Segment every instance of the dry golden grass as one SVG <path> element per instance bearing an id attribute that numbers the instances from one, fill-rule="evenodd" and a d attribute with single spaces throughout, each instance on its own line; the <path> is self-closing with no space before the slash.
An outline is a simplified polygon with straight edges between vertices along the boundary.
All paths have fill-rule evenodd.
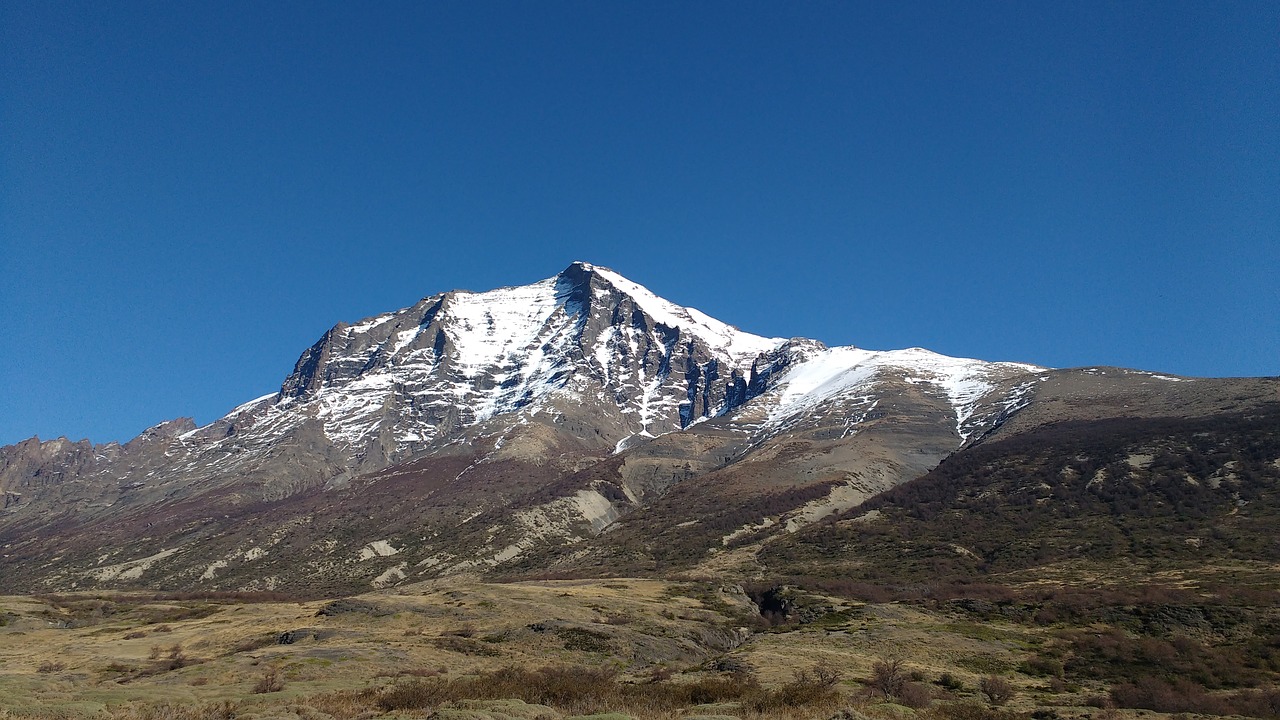
<path id="1" fill-rule="evenodd" d="M 997 674 L 1012 684 L 1011 712 L 1054 703 L 1061 718 L 1097 711 L 1079 707 L 1086 695 L 1106 692 L 1104 688 L 1082 688 L 1076 695 L 1048 692 L 1043 681 L 1010 672 L 1043 639 L 1024 626 L 966 622 L 915 606 L 831 601 L 830 613 L 817 623 L 746 632 L 753 610 L 741 594 L 713 583 L 625 579 L 484 584 L 463 580 L 435 581 L 335 602 L 218 602 L 195 613 L 181 601 L 116 598 L 110 612 L 87 613 L 75 597 L 52 601 L 29 597 L 0 597 L 0 608 L 18 617 L 0 630 L 0 717 L 126 720 L 271 720 L 367 720 L 387 714 L 441 718 L 564 717 L 590 712 L 623 712 L 635 718 L 672 718 L 698 715 L 785 720 L 838 717 L 901 720 L 904 713 L 940 720 L 973 708 L 947 703 L 978 702 L 981 678 Z M 507 667 L 531 671 L 548 666 L 589 668 L 609 675 L 608 691 L 558 705 L 545 697 L 506 692 L 507 698 L 465 689 Z M 916 688 L 913 711 L 873 695 L 866 687 L 874 662 L 897 654 Z M 840 675 L 827 694 L 800 704 L 796 672 L 810 670 L 819 662 Z M 455 688 L 422 707 L 391 709 L 384 698 L 412 684 Z M 692 693 L 698 683 L 728 682 L 732 671 L 748 671 L 761 688 L 751 694 Z M 945 672 L 959 689 L 944 690 L 936 682 Z"/>

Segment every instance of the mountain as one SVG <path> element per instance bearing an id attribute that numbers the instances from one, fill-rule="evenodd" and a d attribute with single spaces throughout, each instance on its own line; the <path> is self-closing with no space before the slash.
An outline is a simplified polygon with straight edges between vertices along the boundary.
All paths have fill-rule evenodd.
<path id="1" fill-rule="evenodd" d="M 340 592 L 446 574 L 639 573 L 698 568 L 753 568 L 762 544 L 832 518 L 973 448 L 1057 422 L 1127 417 L 1198 417 L 1251 407 L 1277 397 L 1275 380 L 1200 380 L 1109 367 L 1062 370 L 946 357 L 919 348 L 883 352 L 828 346 L 814 340 L 758 337 L 663 299 L 606 268 L 575 262 L 556 276 L 527 286 L 436 294 L 402 310 L 334 327 L 302 354 L 278 392 L 248 402 L 203 428 L 185 419 L 161 423 L 124 445 L 32 439 L 0 449 L 0 592 L 114 586 Z"/>
<path id="2" fill-rule="evenodd" d="M 774 577 L 811 577 L 900 588 L 980 581 L 1014 585 L 1055 579 L 1083 585 L 1079 576 L 1104 577 L 1173 579 L 1189 584 L 1229 582 L 1237 587 L 1275 588 L 1280 539 L 1273 530 L 1280 521 L 1280 403 L 1275 401 L 1208 416 L 1174 417 L 1126 417 L 1058 422 L 994 440 L 949 457 L 933 470 L 841 514 L 771 544 L 755 558 Z"/>

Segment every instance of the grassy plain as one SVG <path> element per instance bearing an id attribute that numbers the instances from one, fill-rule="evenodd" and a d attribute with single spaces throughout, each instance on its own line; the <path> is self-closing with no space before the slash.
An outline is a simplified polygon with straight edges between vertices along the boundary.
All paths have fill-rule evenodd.
<path id="1" fill-rule="evenodd" d="M 766 621 L 738 587 L 702 581 L 675 582 L 631 578 L 507 583 L 442 580 L 337 600 L 289 601 L 273 596 L 114 594 L 0 597 L 0 718 L 98 718 L 116 720 L 435 718 L 834 718 L 909 719 L 1123 717 L 1136 712 L 1112 709 L 1107 678 L 1066 678 L 1047 650 L 1064 644 L 1063 625 L 1029 623 L 965 605 L 900 602 L 873 603 L 801 593 L 788 593 L 789 617 Z M 982 686 L 1002 681 L 1010 697 L 998 706 Z M 1111 630 L 1092 628 L 1102 638 Z"/>

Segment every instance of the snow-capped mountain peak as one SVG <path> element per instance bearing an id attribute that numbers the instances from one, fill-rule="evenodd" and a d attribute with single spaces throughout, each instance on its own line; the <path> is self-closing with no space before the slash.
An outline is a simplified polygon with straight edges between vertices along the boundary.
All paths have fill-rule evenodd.
<path id="1" fill-rule="evenodd" d="M 409 450 L 442 436 L 507 413 L 531 413 L 550 398 L 571 396 L 605 405 L 628 435 L 653 435 L 673 431 L 724 409 L 727 394 L 717 381 L 748 377 L 756 357 L 775 351 L 785 342 L 744 332 L 693 309 L 673 304 L 609 269 L 577 261 L 557 275 L 535 283 L 480 292 L 452 291 L 426 298 L 410 307 L 332 329 L 301 356 L 274 404 L 298 404 L 292 416 L 318 418 L 328 439 L 359 451 L 374 438 Z"/>
<path id="2" fill-rule="evenodd" d="M 579 451 L 604 456 L 717 417 L 756 439 L 803 427 L 844 423 L 852 427 L 868 416 L 881 395 L 915 383 L 936 410 L 953 412 L 957 444 L 1019 405 L 1021 395 L 1009 379 L 1033 373 L 1038 368 L 944 357 L 921 349 L 880 352 L 849 347 L 829 348 L 814 340 L 763 338 L 666 300 L 612 270 L 579 261 L 555 276 L 526 285 L 476 292 L 456 290 L 429 296 L 406 308 L 332 328 L 302 354 L 278 392 L 238 406 L 225 417 L 200 429 L 177 425 L 153 439 L 166 447 L 154 466 L 126 472 L 130 483 L 158 477 L 207 478 L 218 483 L 261 479 L 265 495 L 275 496 L 377 469 L 456 443 L 496 442 L 527 431 L 543 437 L 572 438 Z"/>
<path id="3" fill-rule="evenodd" d="M 741 331 L 693 308 L 682 307 L 657 296 L 646 288 L 631 281 L 611 270 L 579 262 L 574 265 L 603 279 L 619 291 L 629 296 L 645 312 L 657 322 L 701 337 L 710 344 L 722 348 L 734 359 L 749 361 L 757 356 L 777 349 L 785 340 L 781 338 L 766 338 Z"/>

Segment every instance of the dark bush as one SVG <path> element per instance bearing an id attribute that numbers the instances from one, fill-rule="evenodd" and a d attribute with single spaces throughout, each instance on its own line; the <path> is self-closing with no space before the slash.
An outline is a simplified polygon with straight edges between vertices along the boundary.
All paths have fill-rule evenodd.
<path id="1" fill-rule="evenodd" d="M 1062 662 L 1058 659 L 1040 656 L 1036 656 L 1024 662 L 1019 666 L 1019 670 L 1025 674 L 1040 677 L 1055 677 L 1062 678 L 1064 671 L 1064 667 Z"/>
<path id="2" fill-rule="evenodd" d="M 1121 684 L 1112 688 L 1110 696 L 1118 707 L 1147 709 L 1167 713 L 1196 713 L 1220 715 L 1231 714 L 1230 707 L 1221 699 L 1209 695 L 1203 686 L 1181 677 L 1170 682 L 1149 676 L 1144 676 L 1134 682 Z"/>
<path id="3" fill-rule="evenodd" d="M 932 693 L 926 685 L 914 681 L 904 683 L 897 697 L 898 702 L 903 705 L 917 710 L 928 708 L 932 703 L 933 698 Z"/>
<path id="4" fill-rule="evenodd" d="M 1002 706 L 1008 703 L 1016 693 L 1015 688 L 1004 678 L 992 675 L 983 678 L 979 684 L 979 688 L 983 695 L 987 697 L 990 704 L 997 706 Z"/>

